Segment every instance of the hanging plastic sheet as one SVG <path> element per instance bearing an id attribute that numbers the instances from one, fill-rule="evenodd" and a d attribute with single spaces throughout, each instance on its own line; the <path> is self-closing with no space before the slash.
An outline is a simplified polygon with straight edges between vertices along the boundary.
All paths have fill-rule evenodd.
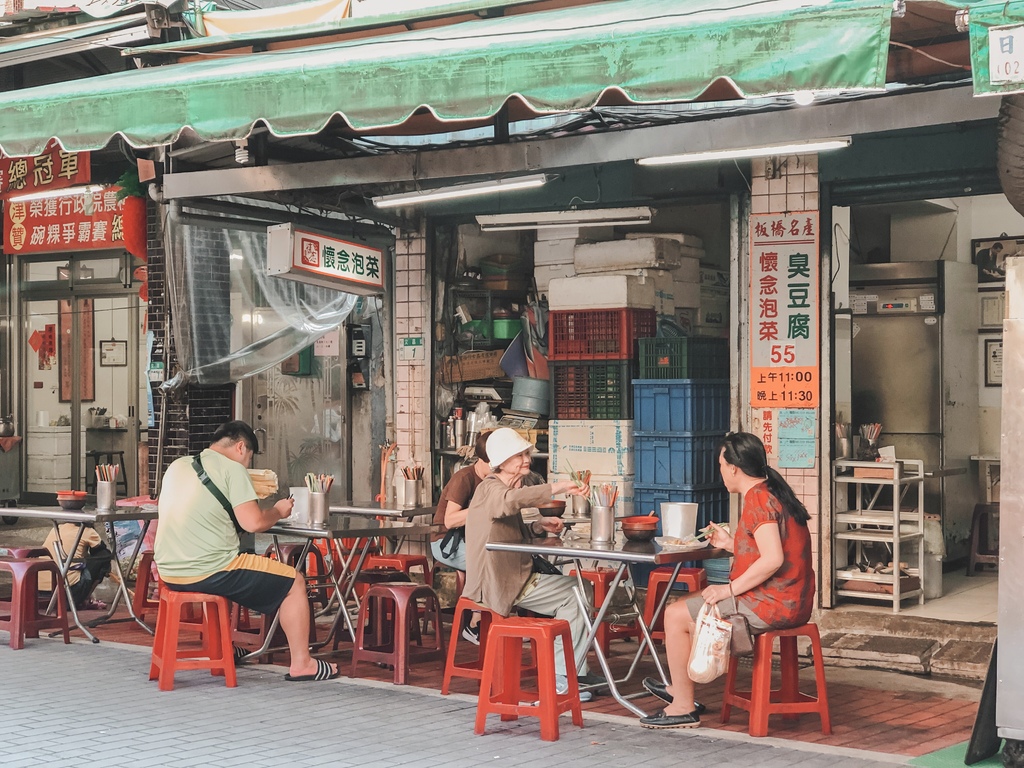
<path id="1" fill-rule="evenodd" d="M 194 218 L 177 216 L 172 239 L 173 257 L 167 260 L 167 282 L 177 363 L 191 381 L 209 385 L 235 382 L 262 372 L 307 347 L 326 332 L 340 325 L 355 307 L 357 297 L 347 293 L 266 275 L 266 231 L 258 225 L 232 219 Z"/>

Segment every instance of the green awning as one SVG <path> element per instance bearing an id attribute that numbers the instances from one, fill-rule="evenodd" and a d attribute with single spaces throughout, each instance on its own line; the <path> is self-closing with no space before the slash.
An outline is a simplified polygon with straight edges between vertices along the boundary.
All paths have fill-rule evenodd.
<path id="1" fill-rule="evenodd" d="M 969 8 L 972 76 L 975 94 L 981 95 L 1024 92 L 1024 2 L 973 3 Z M 1008 51 L 1010 57 L 996 57 L 997 70 L 1000 62 L 1004 63 L 1004 73 L 992 72 L 990 33 L 994 33 L 997 53 L 999 49 L 999 37 L 1006 37 L 1006 32 L 1015 28 L 1017 32 L 1009 36 L 1014 39 L 1017 51 Z M 1007 69 L 1005 64 L 1016 59 L 1021 66 Z"/>
<path id="2" fill-rule="evenodd" d="M 138 14 L 109 21 L 88 22 L 47 29 L 42 31 L 0 38 L 0 67 L 11 66 L 45 58 L 88 50 L 90 44 L 105 45 L 113 33 L 123 30 L 141 28 L 147 38 L 145 14 Z M 121 44 L 140 40 L 144 37 L 134 38 L 127 34 L 117 41 Z"/>
<path id="3" fill-rule="evenodd" d="M 425 110 L 440 122 L 480 119 L 494 115 L 509 99 L 518 98 L 537 114 L 589 109 L 609 96 L 645 104 L 688 101 L 725 90 L 740 97 L 759 97 L 804 90 L 824 91 L 884 88 L 892 5 L 890 0 L 776 0 L 752 3 L 747 0 L 622 0 L 550 11 L 481 20 L 365 40 L 214 59 L 138 70 L 0 94 L 0 149 L 11 155 L 35 155 L 54 137 L 69 151 L 95 150 L 118 134 L 137 147 L 171 143 L 186 126 L 209 141 L 242 139 L 261 121 L 278 136 L 315 134 L 337 114 L 359 133 L 398 126 L 415 113 Z"/>

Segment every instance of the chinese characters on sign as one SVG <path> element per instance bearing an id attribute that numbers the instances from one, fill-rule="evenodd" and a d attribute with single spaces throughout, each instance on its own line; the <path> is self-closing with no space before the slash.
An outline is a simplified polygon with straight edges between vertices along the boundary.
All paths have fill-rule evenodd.
<path id="1" fill-rule="evenodd" d="M 751 408 L 755 411 L 767 408 L 817 408 L 819 396 L 819 240 L 817 211 L 785 214 L 759 214 L 751 216 L 751 296 Z"/>
<path id="2" fill-rule="evenodd" d="M 1015 83 L 1024 82 L 1024 27 L 1020 26 L 990 28 L 989 33 L 989 77 L 991 83 Z"/>
<path id="3" fill-rule="evenodd" d="M 290 224 L 268 226 L 268 274 L 359 294 L 383 293 L 384 287 L 383 253 L 379 249 L 296 228 Z"/>
<path id="4" fill-rule="evenodd" d="M 52 189 L 59 189 L 89 183 L 91 176 L 90 157 L 89 153 L 73 153 L 65 151 L 52 141 L 44 153 L 38 156 L 28 158 L 24 157 L 14 158 L 0 157 L 0 198 L 5 199 L 11 196 L 24 195 Z"/>
<path id="5" fill-rule="evenodd" d="M 40 253 L 76 250 L 123 248 L 122 210 L 124 201 L 115 199 L 120 187 L 109 186 L 90 194 L 72 194 L 24 202 L 5 202 L 4 207 L 3 243 L 6 253 Z"/>

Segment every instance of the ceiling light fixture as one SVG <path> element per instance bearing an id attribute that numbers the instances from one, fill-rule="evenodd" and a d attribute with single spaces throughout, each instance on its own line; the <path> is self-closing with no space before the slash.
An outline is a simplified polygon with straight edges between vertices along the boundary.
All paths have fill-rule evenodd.
<path id="1" fill-rule="evenodd" d="M 61 197 L 72 197 L 80 195 L 90 195 L 103 190 L 103 185 L 87 185 L 85 186 L 69 187 L 58 189 L 53 189 L 21 195 L 16 195 L 8 198 L 8 202 L 24 202 Z"/>
<path id="2" fill-rule="evenodd" d="M 837 137 L 837 138 L 744 148 L 706 151 L 642 158 L 635 161 L 639 165 L 661 165 L 702 162 L 721 160 L 740 159 L 810 153 L 845 148 L 851 144 L 851 137 Z"/>
<path id="3" fill-rule="evenodd" d="M 379 208 L 391 208 L 445 200 L 540 187 L 548 181 L 548 176 L 543 173 L 529 176 L 524 176 L 422 190 L 410 192 L 371 197 L 373 204 Z"/>
<path id="4" fill-rule="evenodd" d="M 633 225 L 650 224 L 654 211 L 648 207 L 632 207 L 626 208 L 595 209 L 488 215 L 480 215 L 475 218 L 482 231 L 507 231 L 537 229 L 551 229 L 594 226 Z"/>

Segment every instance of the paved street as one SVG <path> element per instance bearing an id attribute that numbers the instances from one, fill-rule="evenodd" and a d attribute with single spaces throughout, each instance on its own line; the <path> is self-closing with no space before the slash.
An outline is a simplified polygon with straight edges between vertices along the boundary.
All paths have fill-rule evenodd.
<path id="1" fill-rule="evenodd" d="M 909 758 L 771 739 L 752 740 L 742 734 L 702 731 L 651 732 L 638 727 L 633 719 L 588 713 L 582 730 L 563 717 L 560 742 L 541 742 L 536 719 L 504 723 L 489 717 L 487 736 L 473 735 L 475 700 L 467 696 L 442 697 L 435 691 L 344 678 L 320 684 L 285 682 L 280 667 L 244 667 L 239 670 L 239 688 L 229 689 L 205 672 L 180 672 L 174 692 L 161 693 L 148 679 L 149 649 L 106 642 L 96 645 L 77 640 L 69 647 L 56 640 L 29 640 L 25 650 L 15 652 L 6 647 L 7 633 L 0 632 L 0 697 L 0 764 L 7 768 L 93 764 L 141 767 L 318 766 L 532 766 L 670 766 L 854 768 L 900 764 Z"/>

